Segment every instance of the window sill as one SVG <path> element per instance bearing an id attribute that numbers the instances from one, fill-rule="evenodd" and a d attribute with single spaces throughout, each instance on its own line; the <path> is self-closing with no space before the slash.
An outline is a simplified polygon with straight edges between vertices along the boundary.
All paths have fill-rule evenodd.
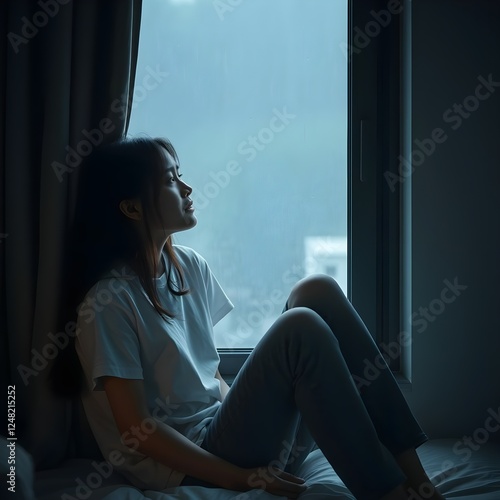
<path id="1" fill-rule="evenodd" d="M 400 388 L 403 392 L 411 392 L 412 390 L 412 382 L 404 375 L 400 372 L 395 372 L 394 376 Z"/>
<path id="2" fill-rule="evenodd" d="M 219 349 L 220 359 L 221 357 L 220 372 L 223 378 L 229 386 L 231 386 L 239 370 L 253 349 L 228 350 Z M 408 377 L 401 372 L 393 372 L 394 376 L 400 388 L 404 392 L 411 392 L 412 388 L 412 384 Z"/>

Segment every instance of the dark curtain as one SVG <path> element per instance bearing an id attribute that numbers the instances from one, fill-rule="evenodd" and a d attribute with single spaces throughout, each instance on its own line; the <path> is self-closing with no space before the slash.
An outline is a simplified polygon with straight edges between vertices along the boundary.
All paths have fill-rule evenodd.
<path id="1" fill-rule="evenodd" d="M 32 454 L 37 468 L 52 467 L 68 454 L 76 411 L 74 401 L 55 396 L 47 381 L 54 361 L 65 348 L 65 341 L 71 334 L 71 325 L 61 323 L 61 309 L 65 299 L 63 263 L 69 244 L 68 231 L 72 221 L 81 160 L 100 144 L 115 140 L 125 134 L 127 130 L 136 64 L 142 0 L 3 0 L 1 4 L 0 75 L 0 194 L 0 304 L 2 401 L 6 401 L 7 384 L 16 385 L 16 434 L 20 443 Z"/>

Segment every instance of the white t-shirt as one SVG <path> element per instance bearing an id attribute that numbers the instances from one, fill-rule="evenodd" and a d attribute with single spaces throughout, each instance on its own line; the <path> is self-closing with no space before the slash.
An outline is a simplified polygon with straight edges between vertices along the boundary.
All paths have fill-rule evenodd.
<path id="1" fill-rule="evenodd" d="M 160 490 L 180 484 L 184 475 L 136 451 L 141 439 L 146 439 L 153 429 L 154 421 L 144 421 L 139 429 L 131 429 L 121 436 L 115 423 L 100 377 L 109 376 L 132 379 L 143 379 L 149 411 L 153 417 L 166 423 L 197 444 L 201 444 L 208 425 L 221 403 L 220 381 L 214 377 L 220 360 L 214 344 L 213 326 L 227 314 L 233 307 L 203 258 L 192 249 L 181 246 L 173 247 L 184 272 L 185 286 L 191 291 L 187 295 L 175 296 L 168 290 L 166 274 L 155 280 L 162 305 L 176 316 L 170 320 L 163 319 L 154 308 L 140 283 L 138 276 L 128 266 L 113 270 L 109 276 L 98 281 L 89 291 L 79 309 L 76 348 L 90 391 L 82 399 L 88 420 L 103 456 L 138 488 Z"/>

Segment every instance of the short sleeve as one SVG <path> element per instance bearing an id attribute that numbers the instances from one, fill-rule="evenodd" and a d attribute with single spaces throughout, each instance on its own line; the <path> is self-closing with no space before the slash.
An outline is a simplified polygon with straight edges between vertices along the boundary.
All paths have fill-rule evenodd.
<path id="1" fill-rule="evenodd" d="M 133 312 L 133 301 L 124 288 L 117 294 L 106 286 L 107 279 L 97 283 L 87 295 L 78 312 L 78 334 L 75 345 L 79 358 L 89 380 L 92 390 L 103 390 L 100 377 L 107 376 L 113 376 L 121 378 L 143 379 L 143 372 L 140 353 L 140 347 Z"/>
<path id="2" fill-rule="evenodd" d="M 213 327 L 232 310 L 234 306 L 225 293 L 214 275 L 210 272 L 207 289 L 207 294 L 209 301 L 210 309 L 212 320 Z"/>
<path id="3" fill-rule="evenodd" d="M 235 307 L 227 296 L 216 278 L 212 272 L 208 264 L 203 257 L 198 255 L 201 262 L 203 277 L 205 285 L 210 313 L 212 320 L 213 327 Z"/>

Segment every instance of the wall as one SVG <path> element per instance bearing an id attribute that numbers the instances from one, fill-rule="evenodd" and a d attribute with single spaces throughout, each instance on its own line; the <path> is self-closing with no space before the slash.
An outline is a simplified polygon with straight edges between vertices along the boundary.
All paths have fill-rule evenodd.
<path id="1" fill-rule="evenodd" d="M 481 0 L 413 0 L 412 35 L 413 54 L 412 77 L 412 140 L 429 138 L 435 128 L 442 128 L 446 137 L 412 174 L 412 310 L 416 312 L 440 297 L 446 279 L 468 286 L 430 322 L 422 316 L 416 317 L 412 355 L 413 375 L 411 391 L 405 393 L 420 422 L 431 436 L 464 436 L 482 426 L 489 415 L 488 408 L 499 412 L 500 400 L 500 237 L 500 55 L 500 2 Z M 475 94 L 479 75 L 488 80 L 489 75 L 498 84 L 470 115 L 459 124 L 454 104 L 463 104 L 467 97 Z M 441 304 L 434 302 L 431 307 L 438 313 Z M 474 99 L 467 99 L 466 105 L 474 107 Z M 500 431 L 491 436 L 498 440 Z M 453 298 L 449 291 L 444 297 Z"/>

